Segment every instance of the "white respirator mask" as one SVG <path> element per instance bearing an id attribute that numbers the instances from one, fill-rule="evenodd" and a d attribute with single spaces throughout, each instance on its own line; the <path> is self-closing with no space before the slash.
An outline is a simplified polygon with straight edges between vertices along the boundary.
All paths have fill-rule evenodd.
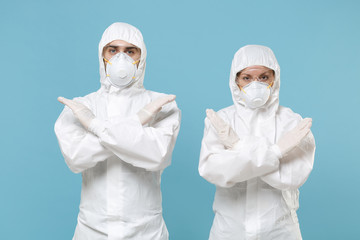
<path id="1" fill-rule="evenodd" d="M 111 83 L 111 84 L 119 88 L 123 88 L 128 86 L 132 83 L 134 82 L 137 69 L 137 63 L 140 61 L 134 61 L 131 57 L 126 54 L 122 52 L 120 52 L 112 57 L 110 60 L 104 59 L 107 64 L 106 65 L 106 70 L 107 78 L 108 76 Z"/>
<path id="2" fill-rule="evenodd" d="M 245 102 L 246 106 L 252 109 L 261 107 L 262 106 L 266 103 L 270 96 L 272 91 L 271 84 L 269 86 L 267 83 L 257 82 L 259 81 L 254 81 L 241 88 L 240 89 L 240 95 L 241 99 Z"/>

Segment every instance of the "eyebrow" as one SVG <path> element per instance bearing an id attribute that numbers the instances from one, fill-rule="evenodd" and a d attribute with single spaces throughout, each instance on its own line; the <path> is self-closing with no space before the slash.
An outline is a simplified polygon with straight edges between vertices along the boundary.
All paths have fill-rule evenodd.
<path id="1" fill-rule="evenodd" d="M 133 46 L 128 46 L 124 48 L 128 49 L 139 49 L 137 47 Z M 109 45 L 106 47 L 117 48 L 122 46 L 113 45 Z"/>
<path id="2" fill-rule="evenodd" d="M 269 70 L 265 72 L 261 74 L 261 75 L 269 73 L 274 73 L 274 71 L 273 70 Z"/>
<path id="3" fill-rule="evenodd" d="M 133 49 L 137 49 L 136 50 L 140 48 L 134 47 L 130 46 L 132 47 L 126 47 L 127 50 Z"/>
<path id="4" fill-rule="evenodd" d="M 270 73 L 273 73 L 273 70 L 268 70 L 268 71 L 261 73 L 259 76 Z M 250 75 L 252 74 L 244 73 L 239 72 L 239 76 L 242 75 L 252 76 Z"/>

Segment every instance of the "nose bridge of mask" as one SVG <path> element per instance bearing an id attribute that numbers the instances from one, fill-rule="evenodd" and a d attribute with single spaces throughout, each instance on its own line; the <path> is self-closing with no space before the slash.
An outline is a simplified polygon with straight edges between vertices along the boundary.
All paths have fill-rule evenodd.
<path id="1" fill-rule="evenodd" d="M 130 61 L 129 56 L 123 52 L 120 52 L 110 58 L 109 63 L 111 64 L 116 61 L 119 60 L 126 60 Z"/>
<path id="2" fill-rule="evenodd" d="M 123 52 L 119 52 L 119 53 L 114 56 L 116 56 L 120 59 L 122 60 L 126 59 L 126 54 Z"/>

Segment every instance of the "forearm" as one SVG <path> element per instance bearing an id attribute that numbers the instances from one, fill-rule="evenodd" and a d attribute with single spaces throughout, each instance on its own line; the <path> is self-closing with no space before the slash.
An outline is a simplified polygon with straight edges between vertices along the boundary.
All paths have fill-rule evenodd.
<path id="1" fill-rule="evenodd" d="M 265 138 L 261 138 L 248 136 L 244 137 L 231 149 L 225 149 L 210 132 L 204 137 L 200 156 L 199 171 L 200 175 L 210 182 L 219 186 L 226 187 L 230 187 L 237 183 L 272 172 L 278 169 L 279 161 L 278 157 L 272 149 L 270 144 Z"/>
<path id="2" fill-rule="evenodd" d="M 288 190 L 297 189 L 305 183 L 309 176 L 313 168 L 315 151 L 315 143 L 314 138 L 311 131 L 306 138 L 295 148 L 286 156 L 280 160 L 280 166 L 277 170 L 266 175 L 262 176 L 262 180 L 266 182 L 270 185 L 276 188 L 283 190 Z"/>
<path id="3" fill-rule="evenodd" d="M 98 137 L 91 133 L 85 130 L 82 126 L 73 115 L 69 109 L 65 108 L 59 117 L 55 124 L 54 130 L 58 140 L 61 151 L 64 157 L 67 164 L 72 171 L 76 173 L 81 172 L 86 169 L 92 167 L 98 163 L 96 162 L 102 161 L 113 155 L 113 153 L 100 144 Z"/>
<path id="4" fill-rule="evenodd" d="M 171 156 L 179 130 L 180 121 L 179 116 L 168 116 L 163 124 L 153 127 L 142 126 L 136 114 L 132 117 L 119 119 L 115 122 L 110 122 L 104 123 L 103 128 L 97 133 L 100 143 L 112 152 L 122 160 L 134 166 L 146 169 L 150 171 L 155 171 L 163 169 L 169 165 L 171 160 Z"/>

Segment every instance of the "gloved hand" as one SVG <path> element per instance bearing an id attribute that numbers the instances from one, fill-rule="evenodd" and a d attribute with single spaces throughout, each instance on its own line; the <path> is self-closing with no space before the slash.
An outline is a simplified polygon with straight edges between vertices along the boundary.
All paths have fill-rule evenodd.
<path id="1" fill-rule="evenodd" d="M 175 100 L 176 96 L 174 95 L 166 95 L 168 96 L 161 97 L 151 102 L 141 109 L 137 114 L 140 121 L 142 125 L 146 124 L 147 123 L 161 110 L 162 106 L 166 104 Z"/>
<path id="2" fill-rule="evenodd" d="M 310 131 L 310 129 L 312 125 L 312 119 L 310 118 L 305 118 L 292 130 L 284 134 L 279 140 L 276 144 L 279 148 L 283 157 L 289 152 L 297 146 L 301 141 Z"/>
<path id="3" fill-rule="evenodd" d="M 240 140 L 238 136 L 235 132 L 230 126 L 229 124 L 228 124 L 211 109 L 207 109 L 206 112 L 208 118 L 213 126 L 216 130 L 219 138 L 220 140 L 226 148 L 231 148 Z"/>
<path id="4" fill-rule="evenodd" d="M 90 128 L 89 128 L 91 123 L 95 118 L 94 114 L 91 111 L 91 110 L 81 103 L 77 102 L 73 100 L 67 99 L 63 97 L 58 97 L 58 101 L 69 107 L 73 112 L 73 113 L 75 116 L 80 122 L 84 127 L 85 129 L 90 130 Z"/>

